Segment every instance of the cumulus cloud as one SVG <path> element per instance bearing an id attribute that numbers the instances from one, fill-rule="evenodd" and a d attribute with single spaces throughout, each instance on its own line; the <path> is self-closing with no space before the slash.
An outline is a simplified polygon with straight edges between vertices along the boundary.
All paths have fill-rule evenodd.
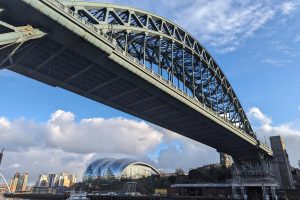
<path id="1" fill-rule="evenodd" d="M 114 158 L 129 157 L 143 161 L 150 162 L 158 168 L 164 170 L 174 170 L 175 166 L 184 168 L 186 170 L 208 163 L 216 162 L 218 157 L 216 151 L 206 146 L 164 129 L 147 123 L 143 121 L 138 121 L 119 117 L 106 119 L 102 118 L 90 118 L 77 120 L 74 113 L 61 110 L 56 110 L 46 122 L 42 123 L 30 120 L 24 118 L 12 120 L 2 117 L 0 119 L 0 136 L 1 146 L 5 145 L 6 151 L 1 170 L 9 179 L 17 171 L 30 173 L 31 183 L 34 183 L 40 173 L 52 173 L 67 172 L 77 174 L 80 180 L 83 172 L 88 163 L 98 158 L 105 157 L 116 157 Z M 148 155 L 156 151 L 161 144 L 166 144 L 166 148 L 157 152 L 155 163 Z M 177 143 L 174 151 L 174 142 Z"/>
<path id="2" fill-rule="evenodd" d="M 73 153 L 81 153 L 83 154 L 99 152 L 115 154 L 119 154 L 122 153 L 134 155 L 141 154 L 153 149 L 162 140 L 163 134 L 157 131 L 143 121 L 139 122 L 122 118 L 115 118 L 107 119 L 99 118 L 83 119 L 78 122 L 75 121 L 75 115 L 72 113 L 59 110 L 52 114 L 47 123 L 39 123 L 24 119 L 19 119 L 11 121 L 1 117 L 0 124 L 5 129 L 0 129 L 0 140 L 6 145 L 8 150 L 15 151 L 22 151 L 30 147 L 49 147 L 59 149 Z"/>
<path id="3" fill-rule="evenodd" d="M 62 149 L 66 151 L 78 153 L 91 153 L 100 152 L 114 154 L 129 154 L 131 155 L 144 154 L 150 150 L 152 150 L 161 142 L 163 135 L 144 122 L 139 122 L 122 118 L 118 118 L 106 119 L 100 118 L 84 119 L 77 123 L 74 121 L 75 117 L 73 113 L 63 111 L 59 110 L 52 114 L 51 118 L 46 126 L 48 131 L 47 137 L 48 143 L 53 147 Z"/>
<path id="4" fill-rule="evenodd" d="M 3 117 L 1 117 L 0 120 L 0 128 L 9 129 L 10 125 L 9 121 L 7 121 L 9 120 Z"/>
<path id="5" fill-rule="evenodd" d="M 271 124 L 272 120 L 271 122 L 271 118 L 270 118 L 263 113 L 262 112 L 259 108 L 255 107 L 254 107 L 250 109 L 248 113 L 248 115 L 259 122 L 263 125 L 266 124 Z"/>
<path id="6" fill-rule="evenodd" d="M 182 137 L 178 143 L 172 143 L 165 149 L 161 150 L 157 160 L 158 167 L 166 171 L 173 172 L 175 168 L 181 168 L 187 171 L 190 169 L 199 167 L 203 165 L 211 164 L 219 162 L 219 157 L 217 151 L 214 149 L 206 146 L 190 139 Z M 172 165 L 169 164 L 172 163 Z"/>
<path id="7" fill-rule="evenodd" d="M 32 121 L 23 119 L 19 119 L 11 121 L 8 121 L 8 119 L 2 117 L 2 122 L 0 122 L 0 140 L 3 146 L 4 144 L 6 148 L 11 151 L 25 151 L 31 146 L 42 145 L 43 141 L 42 136 L 43 138 L 44 132 L 44 131 L 40 125 Z"/>
<path id="8" fill-rule="evenodd" d="M 255 128 L 260 139 L 260 140 L 264 141 L 264 138 L 267 137 L 281 135 L 284 139 L 286 143 L 287 149 L 287 151 L 289 155 L 291 164 L 296 167 L 297 166 L 298 160 L 300 160 L 299 152 L 300 138 L 300 119 L 290 122 L 277 125 L 272 125 L 272 121 L 270 117 L 266 116 L 259 108 L 254 107 L 249 110 L 248 114 L 251 121 L 258 124 Z"/>
<path id="9" fill-rule="evenodd" d="M 281 10 L 284 15 L 288 15 L 292 13 L 292 12 L 296 10 L 299 5 L 300 1 L 294 0 L 295 1 L 284 2 L 281 6 Z"/>
<path id="10" fill-rule="evenodd" d="M 101 157 L 140 157 L 148 152 L 153 151 L 162 140 L 164 134 L 142 121 L 140 122 L 132 120 L 120 118 L 113 118 L 109 119 L 97 118 L 83 119 L 77 122 L 74 113 L 58 110 L 51 115 L 49 120 L 44 123 L 40 123 L 22 118 L 11 121 L 3 117 L 0 118 L 0 136 L 1 146 L 5 145 L 6 151 L 3 162 L 8 176 L 11 177 L 15 170 L 32 172 L 33 179 L 37 177 L 39 173 L 66 171 L 72 171 L 80 176 L 89 161 Z"/>
<path id="11" fill-rule="evenodd" d="M 51 114 L 50 118 L 46 122 L 42 123 L 22 118 L 20 119 L 10 120 L 4 117 L 0 117 L 0 136 L 1 146 L 5 145 L 6 151 L 1 169 L 7 178 L 11 178 L 16 171 L 30 173 L 30 182 L 32 185 L 40 173 L 52 173 L 67 172 L 77 174 L 80 181 L 83 172 L 87 165 L 92 161 L 98 158 L 105 157 L 113 157 L 117 158 L 128 157 L 147 162 L 164 171 L 174 171 L 174 169 L 180 167 L 186 170 L 207 164 L 218 162 L 218 155 L 216 150 L 167 130 L 141 121 L 121 118 L 92 118 L 77 120 L 73 113 L 59 110 Z M 275 126 L 272 125 L 272 119 L 261 111 L 259 108 L 251 108 L 248 113 L 250 117 L 257 125 L 256 129 L 260 139 L 264 136 L 281 135 L 285 138 L 288 151 L 291 157 L 291 163 L 295 166 L 299 158 L 297 150 L 300 143 L 300 120 Z M 159 147 L 164 144 L 164 148 Z"/>

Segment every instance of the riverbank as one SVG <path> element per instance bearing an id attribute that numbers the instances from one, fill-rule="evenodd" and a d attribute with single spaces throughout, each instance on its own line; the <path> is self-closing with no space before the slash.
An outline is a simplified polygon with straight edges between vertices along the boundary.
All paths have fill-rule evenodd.
<path id="1" fill-rule="evenodd" d="M 92 200 L 201 200 L 205 199 L 210 200 L 217 200 L 215 199 L 222 200 L 227 200 L 227 198 L 218 198 L 190 197 L 150 197 L 130 196 L 96 196 L 88 195 L 88 197 Z M 66 200 L 68 196 L 64 195 L 60 195 L 40 194 L 5 194 L 4 197 L 7 198 L 15 198 L 26 199 L 30 199 L 57 200 Z"/>
<path id="2" fill-rule="evenodd" d="M 58 195 L 42 194 L 9 194 L 7 193 L 3 195 L 6 198 L 12 198 L 29 199 L 42 199 L 49 200 L 47 199 L 52 200 L 63 200 L 67 199 L 68 196 L 64 195 Z"/>

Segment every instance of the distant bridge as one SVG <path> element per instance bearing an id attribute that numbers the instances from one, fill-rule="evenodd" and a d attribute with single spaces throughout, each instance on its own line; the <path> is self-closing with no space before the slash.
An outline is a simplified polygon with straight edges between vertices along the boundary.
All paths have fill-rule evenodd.
<path id="1" fill-rule="evenodd" d="M 273 153 L 270 148 L 258 141 L 246 115 L 232 87 L 216 62 L 203 46 L 191 35 L 182 28 L 168 20 L 148 12 L 128 7 L 110 4 L 75 1 L 41 0 L 0 0 L 0 7 L 3 9 L 0 14 L 0 42 L 1 48 L 0 61 L 1 67 L 11 70 L 55 87 L 60 87 L 135 116 L 217 149 L 219 151 L 232 155 L 235 159 L 243 161 L 256 160 L 260 157 L 272 157 Z"/>
<path id="2" fill-rule="evenodd" d="M 4 185 L 5 185 L 6 188 L 8 192 L 12 192 L 10 190 L 10 188 L 5 178 L 0 171 L 0 180 L 2 180 Z M 1 153 L 0 154 L 0 166 L 1 164 L 4 152 L 4 148 L 3 148 Z"/>

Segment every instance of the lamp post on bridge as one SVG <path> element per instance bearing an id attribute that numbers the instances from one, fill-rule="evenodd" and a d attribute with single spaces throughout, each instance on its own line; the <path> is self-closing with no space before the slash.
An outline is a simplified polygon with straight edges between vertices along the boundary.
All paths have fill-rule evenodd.
<path id="1" fill-rule="evenodd" d="M 111 34 L 110 36 L 112 37 L 110 38 L 112 43 L 113 41 L 113 30 L 114 32 L 113 28 L 113 24 L 109 24 L 109 30 Z"/>

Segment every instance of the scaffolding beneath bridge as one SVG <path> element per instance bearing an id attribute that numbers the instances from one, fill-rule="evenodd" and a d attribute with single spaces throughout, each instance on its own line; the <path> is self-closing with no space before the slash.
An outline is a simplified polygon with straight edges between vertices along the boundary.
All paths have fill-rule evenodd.
<path id="1" fill-rule="evenodd" d="M 277 200 L 278 198 L 276 194 L 276 190 L 280 186 L 278 181 L 274 170 L 272 164 L 271 159 L 261 159 L 258 161 L 241 162 L 235 161 L 232 170 L 232 193 L 233 199 L 242 199 L 244 200 L 256 198 L 260 196 L 263 200 L 267 200 L 271 199 L 273 200 Z"/>

